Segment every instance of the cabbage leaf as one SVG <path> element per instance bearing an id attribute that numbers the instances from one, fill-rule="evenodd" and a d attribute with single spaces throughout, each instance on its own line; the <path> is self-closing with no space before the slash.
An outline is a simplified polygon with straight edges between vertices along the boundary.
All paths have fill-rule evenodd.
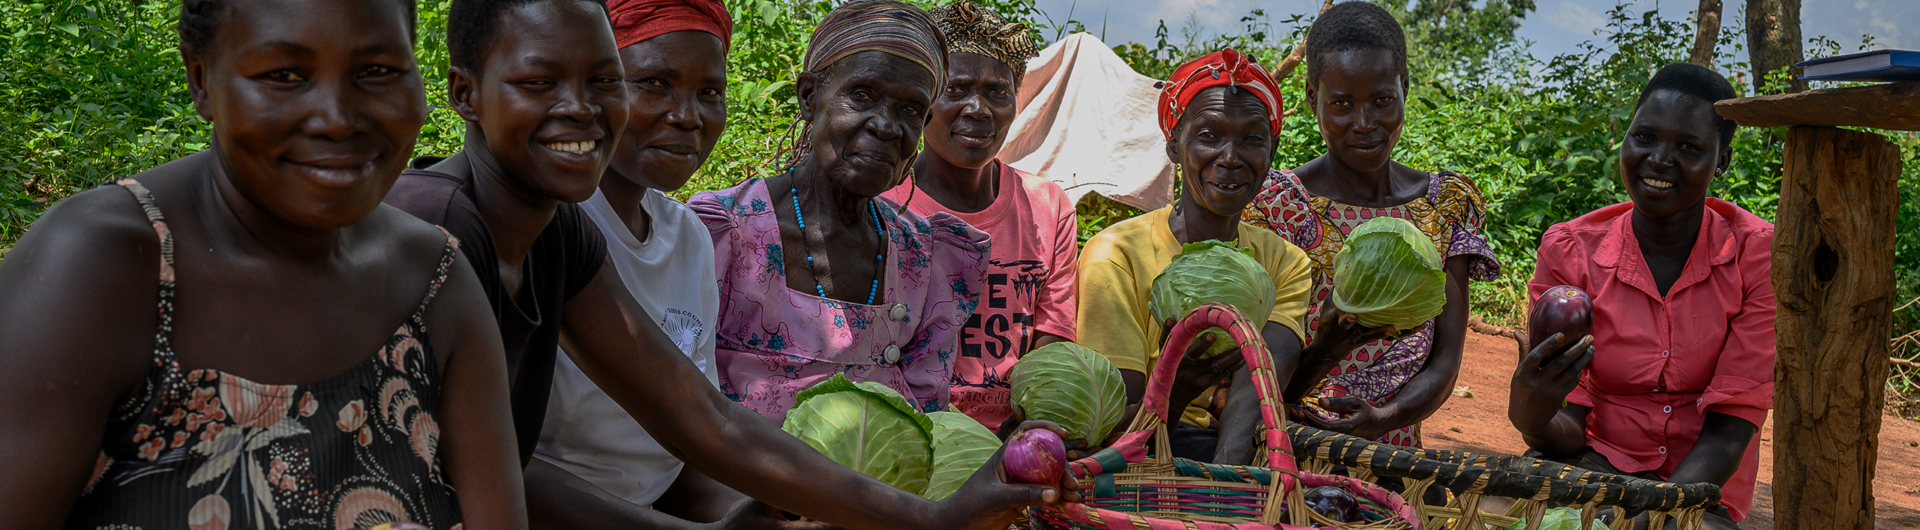
<path id="1" fill-rule="evenodd" d="M 1229 304 L 1259 327 L 1272 311 L 1276 294 L 1270 274 L 1252 256 L 1251 251 L 1215 239 L 1184 245 L 1183 249 L 1155 279 L 1150 289 L 1149 310 L 1156 322 L 1182 318 L 1193 309 L 1205 304 L 1217 302 Z M 1237 345 L 1225 331 L 1215 327 L 1204 332 L 1204 336 L 1212 336 L 1216 342 L 1202 355 L 1209 358 L 1237 349 Z"/>
<path id="2" fill-rule="evenodd" d="M 842 465 L 892 486 L 918 495 L 926 492 L 933 461 L 932 440 L 933 422 L 891 388 L 876 382 L 853 382 L 836 373 L 832 378 L 800 392 L 783 425 L 784 430 Z"/>
<path id="3" fill-rule="evenodd" d="M 1021 358 L 1013 369 L 1010 379 L 1012 401 L 1021 408 L 1027 419 L 1051 421 L 1066 429 L 1070 439 L 1078 439 L 1093 444 L 1101 443 L 1123 417 L 1127 405 L 1125 384 L 1118 369 L 1104 356 L 1093 350 L 1068 342 L 1056 342 L 1031 351 Z"/>
<path id="4" fill-rule="evenodd" d="M 1394 217 L 1382 216 L 1363 223 L 1350 233 L 1335 258 L 1333 302 L 1341 311 L 1355 315 L 1359 324 L 1366 327 L 1393 326 L 1398 330 L 1409 330 L 1439 315 L 1446 304 L 1445 273 L 1434 243 L 1410 222 Z"/>
<path id="5" fill-rule="evenodd" d="M 933 458 L 932 471 L 925 495 L 930 500 L 941 500 L 953 494 L 984 465 L 1003 443 L 979 421 L 963 413 L 940 411 L 926 414 L 932 422 Z"/>

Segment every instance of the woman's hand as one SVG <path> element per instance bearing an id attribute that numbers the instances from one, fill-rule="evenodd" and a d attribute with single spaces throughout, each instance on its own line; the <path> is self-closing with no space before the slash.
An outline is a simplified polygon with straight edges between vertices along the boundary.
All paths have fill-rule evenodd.
<path id="1" fill-rule="evenodd" d="M 1202 358 L 1216 342 L 1214 333 L 1202 333 L 1194 338 L 1185 350 L 1169 390 L 1169 417 L 1178 417 L 1181 410 L 1198 398 L 1208 389 L 1230 382 L 1235 373 L 1245 366 L 1245 358 L 1236 351 L 1231 351 L 1212 358 Z M 1163 330 L 1171 330 L 1176 322 L 1170 319 L 1163 324 Z"/>
<path id="2" fill-rule="evenodd" d="M 1104 440 L 1096 446 L 1081 438 L 1067 438 L 1065 433 L 1062 437 L 1069 461 L 1078 460 L 1087 456 L 1105 447 L 1109 442 Z M 1020 426 L 1024 425 L 1028 419 L 1023 409 L 1016 404 L 1014 404 L 1009 418 L 1002 423 L 996 435 L 1003 443 L 1019 430 Z"/>
<path id="3" fill-rule="evenodd" d="M 941 530 L 1005 530 L 1021 512 L 1030 506 L 1069 502 L 1080 502 L 1077 480 L 1069 472 L 1064 474 L 1063 485 L 1049 486 L 1009 483 L 1002 469 L 1003 446 L 952 496 L 939 503 L 938 513 L 930 517 L 931 522 L 920 527 Z M 1032 429 L 1047 429 L 1065 437 L 1065 430 L 1052 422 L 1030 421 L 1020 425 L 1016 432 Z"/>
<path id="4" fill-rule="evenodd" d="M 1366 440 L 1375 440 L 1389 432 L 1406 426 L 1396 421 L 1383 409 L 1374 406 L 1365 399 L 1345 396 L 1322 398 L 1318 401 L 1321 408 L 1338 416 L 1332 419 L 1325 419 L 1315 414 L 1303 414 L 1293 420 L 1319 429 L 1342 433 Z"/>
<path id="5" fill-rule="evenodd" d="M 1367 327 L 1357 324 L 1357 316 L 1341 311 L 1332 304 L 1326 304 L 1320 314 L 1318 327 L 1312 341 L 1301 349 L 1298 363 L 1290 369 L 1277 360 L 1276 367 L 1284 379 L 1283 399 L 1290 403 L 1297 403 L 1304 396 L 1319 389 L 1315 386 L 1354 350 L 1376 341 L 1397 335 L 1398 330 L 1391 326 Z"/>
<path id="6" fill-rule="evenodd" d="M 1593 337 L 1588 335 L 1563 352 L 1561 347 L 1567 337 L 1557 332 L 1536 346 L 1518 364 L 1511 381 L 1509 412 L 1510 420 L 1518 431 L 1525 435 L 1541 432 L 1559 411 L 1567 396 L 1578 384 L 1582 373 L 1593 357 Z"/>
<path id="7" fill-rule="evenodd" d="M 1345 358 L 1347 354 L 1356 349 L 1379 340 L 1401 336 L 1394 326 L 1366 327 L 1357 323 L 1357 316 L 1340 310 L 1332 304 L 1326 304 L 1320 316 L 1321 325 L 1316 331 L 1313 342 L 1307 348 L 1310 352 L 1307 358 L 1308 363 L 1329 360 L 1336 362 Z M 1421 328 L 1417 327 L 1407 331 L 1411 333 L 1416 332 Z"/>

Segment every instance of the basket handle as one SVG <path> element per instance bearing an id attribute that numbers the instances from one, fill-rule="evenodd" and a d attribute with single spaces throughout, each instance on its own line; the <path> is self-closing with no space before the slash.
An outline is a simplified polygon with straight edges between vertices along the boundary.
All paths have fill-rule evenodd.
<path id="1" fill-rule="evenodd" d="M 1239 347 L 1239 352 L 1245 359 L 1259 402 L 1268 462 L 1268 467 L 1283 470 L 1284 491 L 1293 489 L 1298 468 L 1290 440 L 1285 430 L 1285 412 L 1271 357 L 1259 330 L 1252 321 L 1227 304 L 1209 303 L 1193 309 L 1173 327 L 1150 376 L 1141 409 L 1126 433 L 1114 446 L 1144 448 L 1150 435 L 1156 440 L 1156 462 L 1171 465 L 1172 457 L 1168 449 L 1166 433 L 1171 386 L 1185 352 L 1193 340 L 1206 330 L 1216 327 L 1223 328 Z"/>

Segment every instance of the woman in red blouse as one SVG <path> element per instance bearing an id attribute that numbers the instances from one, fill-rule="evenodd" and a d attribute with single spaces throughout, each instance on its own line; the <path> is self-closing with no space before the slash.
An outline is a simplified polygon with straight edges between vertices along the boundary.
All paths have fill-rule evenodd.
<path id="1" fill-rule="evenodd" d="M 1585 468 L 1680 483 L 1712 483 L 1722 485 L 1722 504 L 1707 512 L 1706 527 L 1733 529 L 1750 508 L 1757 467 L 1757 433 L 1772 405 L 1775 302 L 1769 275 L 1773 225 L 1731 203 L 1706 196 L 1713 180 L 1728 167 L 1735 124 L 1714 114 L 1712 103 L 1736 95 L 1724 77 L 1709 69 L 1687 63 L 1663 67 L 1647 84 L 1620 148 L 1620 179 L 1632 202 L 1608 206 L 1549 229 L 1544 235 L 1529 293 L 1536 297 L 1555 285 L 1571 285 L 1589 292 L 1594 300 L 1594 322 L 1590 338 L 1554 337 L 1537 346 L 1519 363 L 1512 384 L 1509 418 L 1531 448 L 1548 458 Z"/>

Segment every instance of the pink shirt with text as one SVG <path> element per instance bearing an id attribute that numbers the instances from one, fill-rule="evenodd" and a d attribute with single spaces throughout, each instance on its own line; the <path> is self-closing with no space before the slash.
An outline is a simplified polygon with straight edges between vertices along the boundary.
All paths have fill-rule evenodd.
<path id="1" fill-rule="evenodd" d="M 1074 205 L 1058 185 L 1041 177 L 1022 172 L 995 161 L 1000 170 L 996 200 L 984 210 L 971 213 L 955 212 L 914 189 L 911 180 L 887 192 L 882 196 L 906 204 L 910 211 L 923 217 L 945 212 L 988 234 L 993 245 L 980 306 L 960 331 L 959 354 L 954 365 L 951 399 L 954 407 L 996 430 L 1011 414 L 1008 372 L 1041 332 L 1074 340 L 1076 317 L 1075 280 L 1076 276 L 1077 222 Z"/>

